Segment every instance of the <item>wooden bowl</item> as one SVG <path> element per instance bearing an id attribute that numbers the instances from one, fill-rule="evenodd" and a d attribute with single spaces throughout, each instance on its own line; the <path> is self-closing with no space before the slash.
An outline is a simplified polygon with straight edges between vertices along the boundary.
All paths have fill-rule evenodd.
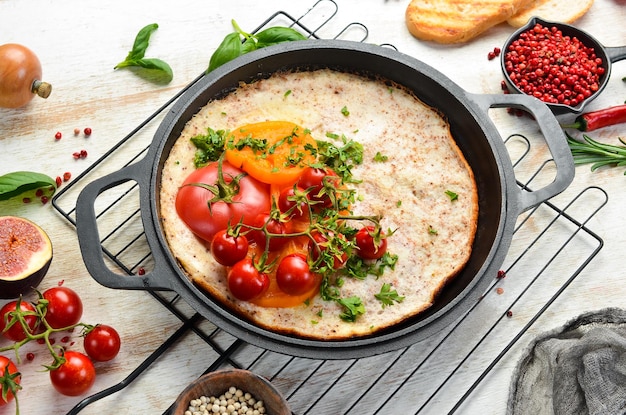
<path id="1" fill-rule="evenodd" d="M 238 369 L 225 369 L 205 374 L 194 381 L 185 388 L 178 397 L 172 409 L 171 415 L 183 415 L 188 408 L 191 400 L 200 398 L 202 396 L 209 397 L 213 396 L 218 397 L 226 392 L 232 386 L 250 394 L 258 401 L 262 399 L 267 415 L 291 415 L 291 411 L 286 400 L 274 386 L 266 379 L 250 371 Z"/>

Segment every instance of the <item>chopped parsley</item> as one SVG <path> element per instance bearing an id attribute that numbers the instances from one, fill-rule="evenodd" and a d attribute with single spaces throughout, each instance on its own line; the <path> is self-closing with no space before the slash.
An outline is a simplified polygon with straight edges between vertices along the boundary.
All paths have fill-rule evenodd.
<path id="1" fill-rule="evenodd" d="M 336 301 L 343 307 L 342 313 L 338 316 L 344 321 L 351 322 L 355 322 L 358 317 L 359 316 L 365 313 L 365 307 L 361 299 L 356 296 L 346 298 L 342 298 Z"/>
<path id="2" fill-rule="evenodd" d="M 458 194 L 452 191 L 448 190 L 446 190 L 445 193 L 450 199 L 452 201 L 457 200 L 458 198 Z"/>
<path id="3" fill-rule="evenodd" d="M 341 112 L 345 117 L 346 115 L 346 117 L 350 115 L 350 113 L 345 105 L 341 110 Z"/>
<path id="4" fill-rule="evenodd" d="M 383 309 L 384 307 L 394 305 L 394 302 L 400 303 L 404 301 L 405 297 L 399 295 L 395 289 L 391 290 L 391 284 L 385 282 L 381 287 L 380 293 L 374 295 L 381 303 Z"/>
<path id="5" fill-rule="evenodd" d="M 383 153 L 377 152 L 373 159 L 376 162 L 385 162 L 388 160 L 388 156 L 381 154 Z"/>
<path id="6" fill-rule="evenodd" d="M 202 134 L 192 137 L 191 140 L 197 149 L 194 158 L 194 166 L 197 168 L 202 167 L 210 163 L 218 160 L 224 151 L 225 146 L 228 134 L 228 132 L 224 130 L 214 130 L 209 127 L 206 134 Z"/>

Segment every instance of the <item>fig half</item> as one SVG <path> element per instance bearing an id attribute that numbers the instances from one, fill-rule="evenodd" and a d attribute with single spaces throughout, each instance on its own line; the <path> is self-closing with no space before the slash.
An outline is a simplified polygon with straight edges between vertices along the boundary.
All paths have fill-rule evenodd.
<path id="1" fill-rule="evenodd" d="M 39 226 L 28 219 L 12 216 L 0 216 L 0 298 L 5 299 L 16 298 L 36 288 L 46 275 L 52 260 L 53 253 L 51 241 L 45 231 Z"/>

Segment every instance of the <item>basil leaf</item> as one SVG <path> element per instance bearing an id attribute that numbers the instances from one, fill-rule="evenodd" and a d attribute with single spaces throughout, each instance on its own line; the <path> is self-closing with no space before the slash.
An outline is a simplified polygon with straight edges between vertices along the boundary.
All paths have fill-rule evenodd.
<path id="1" fill-rule="evenodd" d="M 135 39 L 133 48 L 128 54 L 124 61 L 117 64 L 113 69 L 119 69 L 129 67 L 137 67 L 156 72 L 160 76 L 149 78 L 156 82 L 162 82 L 169 83 L 173 78 L 173 73 L 172 69 L 167 63 L 160 59 L 152 58 L 145 58 L 145 53 L 149 45 L 150 38 L 153 32 L 158 28 L 158 24 L 154 23 L 146 26 L 140 30 Z"/>
<path id="2" fill-rule="evenodd" d="M 249 34 L 242 31 L 234 20 L 231 21 L 236 31 L 226 36 L 211 57 L 206 73 L 210 72 L 216 68 L 246 53 L 265 47 L 288 41 L 303 40 L 307 39 L 304 35 L 292 28 L 276 26 L 261 31 L 257 34 Z M 242 43 L 241 35 L 244 39 Z"/>
<path id="3" fill-rule="evenodd" d="M 225 37 L 211 57 L 207 73 L 243 54 L 243 50 L 239 32 L 233 32 Z"/>
<path id="4" fill-rule="evenodd" d="M 171 81 L 173 78 L 173 72 L 171 68 L 167 63 L 162 60 L 155 58 L 146 58 L 136 61 L 135 65 L 146 69 L 159 71 L 166 78 L 167 82 Z"/>
<path id="5" fill-rule="evenodd" d="M 304 40 L 308 39 L 302 34 L 293 28 L 287 27 L 271 27 L 255 34 L 254 36 L 257 41 L 257 48 L 260 48 L 288 41 Z"/>
<path id="6" fill-rule="evenodd" d="M 0 177 L 0 201 L 8 200 L 27 191 L 37 189 L 44 187 L 52 187 L 56 189 L 56 181 L 52 178 L 44 174 L 34 172 L 22 171 L 9 173 Z"/>
<path id="7" fill-rule="evenodd" d="M 158 24 L 154 23 L 146 26 L 140 30 L 135 39 L 132 50 L 127 58 L 129 60 L 135 60 L 142 59 L 145 55 L 145 53 L 149 45 L 150 38 L 153 32 L 158 28 Z"/>

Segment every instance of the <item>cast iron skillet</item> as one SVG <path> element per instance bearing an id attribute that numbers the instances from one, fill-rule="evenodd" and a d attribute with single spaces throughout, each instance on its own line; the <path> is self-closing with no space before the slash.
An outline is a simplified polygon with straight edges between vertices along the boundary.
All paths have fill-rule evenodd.
<path id="1" fill-rule="evenodd" d="M 247 54 L 213 71 L 188 90 L 173 106 L 160 125 L 145 158 L 118 171 L 89 183 L 78 196 L 76 213 L 77 229 L 81 252 L 88 270 L 99 283 L 113 289 L 174 290 L 202 315 L 227 332 L 247 342 L 273 351 L 301 357 L 332 359 L 358 358 L 406 347 L 426 338 L 467 312 L 484 292 L 497 273 L 509 248 L 514 226 L 518 215 L 563 191 L 575 177 L 573 160 L 563 132 L 548 107 L 536 99 L 522 95 L 477 95 L 466 92 L 438 71 L 420 61 L 388 48 L 352 42 L 331 40 L 311 40 L 276 45 Z M 186 122 L 210 100 L 232 90 L 242 81 L 252 81 L 283 69 L 310 70 L 323 67 L 363 74 L 377 74 L 397 82 L 409 88 L 426 103 L 441 110 L 449 119 L 455 139 L 474 171 L 479 191 L 479 210 L 478 227 L 471 257 L 466 267 L 441 294 L 434 305 L 425 313 L 372 336 L 338 341 L 311 340 L 273 332 L 256 326 L 215 301 L 192 284 L 178 265 L 168 248 L 159 219 L 159 183 L 163 164 Z M 109 269 L 102 254 L 95 211 L 96 198 L 104 191 L 128 181 L 139 183 L 142 220 L 155 263 L 154 270 L 142 276 L 121 275 Z M 538 123 L 554 159 L 557 171 L 553 182 L 535 191 L 522 191 L 516 183 L 511 162 L 501 137 L 487 114 L 488 108 L 513 107 L 530 111 Z"/>

